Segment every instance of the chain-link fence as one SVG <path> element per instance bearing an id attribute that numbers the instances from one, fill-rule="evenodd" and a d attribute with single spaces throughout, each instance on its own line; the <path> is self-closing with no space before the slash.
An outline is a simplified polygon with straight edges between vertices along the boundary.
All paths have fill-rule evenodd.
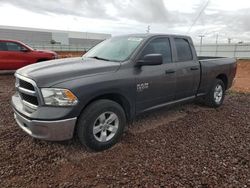
<path id="1" fill-rule="evenodd" d="M 244 59 L 249 59 L 250 57 L 250 44 L 248 43 L 242 44 L 203 44 L 202 46 L 198 45 L 195 45 L 196 50 L 198 55 L 201 56 L 205 56 L 224 57 L 232 57 Z"/>

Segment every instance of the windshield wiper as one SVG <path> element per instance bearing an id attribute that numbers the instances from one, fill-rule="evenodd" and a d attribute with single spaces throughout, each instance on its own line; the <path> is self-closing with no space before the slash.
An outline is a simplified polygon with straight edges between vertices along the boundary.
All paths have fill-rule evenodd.
<path id="1" fill-rule="evenodd" d="M 94 57 L 88 57 L 90 58 L 94 58 L 100 60 L 109 61 L 111 60 L 103 58 L 96 56 L 92 56 Z"/>

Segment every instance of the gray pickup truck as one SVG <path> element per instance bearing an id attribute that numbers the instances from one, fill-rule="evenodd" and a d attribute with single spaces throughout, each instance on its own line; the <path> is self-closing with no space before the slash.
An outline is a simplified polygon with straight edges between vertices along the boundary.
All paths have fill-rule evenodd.
<path id="1" fill-rule="evenodd" d="M 16 92 L 12 97 L 12 103 L 17 124 L 27 133 L 34 138 L 57 141 L 71 139 L 74 135 L 78 136 L 81 143 L 93 150 L 98 151 L 106 149 L 117 143 L 123 132 L 126 122 L 133 120 L 136 115 L 158 108 L 189 101 L 200 98 L 210 107 L 219 107 L 223 102 L 225 91 L 231 87 L 236 73 L 237 66 L 235 58 L 215 58 L 197 57 L 191 38 L 187 36 L 151 34 L 135 34 L 130 35 L 114 37 L 100 43 L 86 53 L 83 57 L 54 60 L 27 66 L 16 71 Z"/>

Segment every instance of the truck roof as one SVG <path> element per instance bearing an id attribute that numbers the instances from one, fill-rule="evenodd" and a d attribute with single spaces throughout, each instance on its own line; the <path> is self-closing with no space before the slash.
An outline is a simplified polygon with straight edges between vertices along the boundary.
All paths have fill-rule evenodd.
<path id="1" fill-rule="evenodd" d="M 140 33 L 136 34 L 131 34 L 125 35 L 121 35 L 119 36 L 124 36 L 139 37 L 148 38 L 158 36 L 166 36 L 179 37 L 190 38 L 189 36 L 185 35 L 171 34 L 155 33 Z"/>

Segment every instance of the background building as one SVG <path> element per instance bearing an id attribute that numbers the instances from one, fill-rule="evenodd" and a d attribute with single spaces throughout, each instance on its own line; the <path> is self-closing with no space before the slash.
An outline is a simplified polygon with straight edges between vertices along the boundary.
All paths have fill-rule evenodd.
<path id="1" fill-rule="evenodd" d="M 106 39 L 111 37 L 111 34 L 95 33 L 83 32 L 67 31 L 55 30 L 51 30 L 31 28 L 20 27 L 6 26 L 0 26 L 0 39 L 7 39 L 18 40 L 23 42 L 29 45 L 34 48 L 44 49 L 44 48 L 48 49 L 66 51 L 79 51 L 90 48 L 100 42 Z"/>

